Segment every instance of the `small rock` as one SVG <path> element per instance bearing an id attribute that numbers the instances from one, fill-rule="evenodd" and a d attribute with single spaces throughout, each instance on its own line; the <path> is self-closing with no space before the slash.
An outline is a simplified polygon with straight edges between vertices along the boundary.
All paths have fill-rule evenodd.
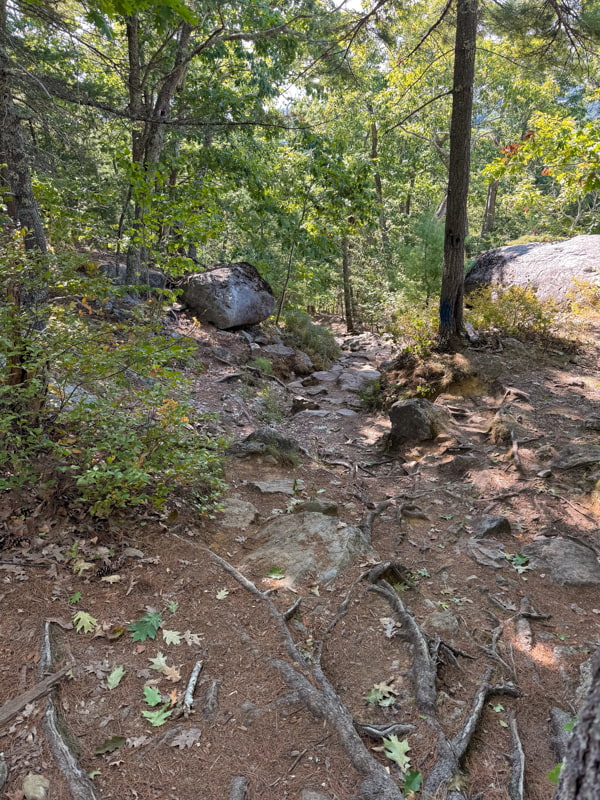
<path id="1" fill-rule="evenodd" d="M 562 760 L 565 756 L 568 744 L 571 737 L 571 730 L 565 730 L 565 726 L 572 722 L 573 715 L 557 707 L 552 707 L 550 711 L 550 715 L 554 736 L 550 739 L 559 760 Z"/>
<path id="2" fill-rule="evenodd" d="M 327 498 L 320 497 L 299 503 L 294 509 L 295 513 L 306 512 L 312 512 L 324 514 L 328 516 L 338 516 L 338 506 L 336 502 Z"/>
<path id="3" fill-rule="evenodd" d="M 338 415 L 347 417 L 356 416 L 357 412 L 354 410 L 347 408 L 341 408 L 336 411 Z"/>
<path id="4" fill-rule="evenodd" d="M 291 414 L 293 415 L 298 413 L 302 411 L 311 410 L 318 410 L 320 405 L 316 401 L 297 395 L 292 398 Z"/>
<path id="5" fill-rule="evenodd" d="M 263 352 L 265 352 L 271 355 L 288 356 L 294 356 L 297 352 L 292 348 L 282 344 L 271 344 L 273 345 L 268 345 L 263 348 Z"/>
<path id="6" fill-rule="evenodd" d="M 394 448 L 405 442 L 416 441 L 425 441 L 434 439 L 439 432 L 439 425 L 438 412 L 428 400 L 417 398 L 394 403 L 389 410 L 389 415 L 392 425 L 389 440 L 389 447 Z"/>
<path id="7" fill-rule="evenodd" d="M 220 522 L 224 527 L 245 530 L 258 518 L 258 511 L 252 503 L 233 497 L 224 500 L 223 505 L 223 517 Z"/>
<path id="8" fill-rule="evenodd" d="M 264 482 L 256 481 L 249 484 L 252 487 L 259 489 L 260 492 L 264 494 L 271 494 L 280 493 L 292 496 L 296 494 L 296 492 L 304 488 L 304 481 L 285 479 L 281 479 L 279 480 Z"/>
<path id="9" fill-rule="evenodd" d="M 301 793 L 300 800 L 329 800 L 328 796 L 320 792 L 309 789 L 303 789 Z"/>
<path id="10" fill-rule="evenodd" d="M 477 516 L 472 519 L 470 523 L 473 537 L 478 538 L 490 535 L 511 534 L 511 526 L 509 520 L 504 516 L 487 514 L 485 515 Z"/>
<path id="11" fill-rule="evenodd" d="M 341 374 L 338 381 L 338 385 L 341 390 L 356 393 L 366 389 L 368 384 L 380 379 L 381 373 L 377 370 L 368 367 L 362 368 L 357 367 L 348 369 Z"/>
<path id="12" fill-rule="evenodd" d="M 335 372 L 331 371 L 318 371 L 313 373 L 309 378 L 316 382 L 322 381 L 323 382 L 333 382 L 337 380 L 338 376 Z"/>
<path id="13" fill-rule="evenodd" d="M 48 779 L 41 775 L 30 773 L 24 778 L 22 790 L 26 800 L 46 800 L 50 783 Z"/>
<path id="14" fill-rule="evenodd" d="M 459 629 L 459 620 L 448 610 L 444 610 L 440 611 L 434 611 L 425 618 L 426 626 L 438 632 L 453 635 L 457 633 Z"/>
<path id="15" fill-rule="evenodd" d="M 307 375 L 311 373 L 314 367 L 313 363 L 308 354 L 302 351 L 297 351 L 293 357 L 291 365 L 294 372 L 299 375 Z"/>
<path id="16" fill-rule="evenodd" d="M 327 410 L 306 410 L 299 412 L 298 416 L 315 417 L 323 418 L 328 416 L 331 412 Z"/>

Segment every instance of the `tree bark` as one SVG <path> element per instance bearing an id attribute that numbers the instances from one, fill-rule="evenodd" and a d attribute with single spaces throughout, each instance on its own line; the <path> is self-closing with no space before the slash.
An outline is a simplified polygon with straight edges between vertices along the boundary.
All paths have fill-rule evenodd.
<path id="1" fill-rule="evenodd" d="M 28 155 L 19 116 L 14 105 L 11 87 L 12 64 L 6 47 L 7 31 L 6 0 L 1 0 L 0 5 L 0 163 L 4 165 L 2 176 L 8 187 L 8 192 L 3 192 L 8 215 L 13 219 L 15 226 L 25 230 L 24 242 L 26 250 L 36 250 L 42 253 L 47 252 L 47 242 L 38 206 L 33 193 Z"/>
<path id="2" fill-rule="evenodd" d="M 378 150 L 378 129 L 376 121 L 372 120 L 370 127 L 371 139 L 371 159 L 374 169 L 373 177 L 379 206 L 379 222 L 381 238 L 381 242 L 384 249 L 389 248 L 389 239 L 387 227 L 387 220 L 385 212 L 381 175 L 379 171 L 378 164 L 379 155 Z M 373 115 L 373 107 L 369 103 L 367 107 L 371 118 Z"/>
<path id="3" fill-rule="evenodd" d="M 497 193 L 499 184 L 499 180 L 495 180 L 488 185 L 488 187 L 484 217 L 481 230 L 481 236 L 490 233 L 494 230 Z"/>
<path id="4" fill-rule="evenodd" d="M 600 796 L 600 646 L 592 658 L 592 667 L 591 684 L 577 719 L 575 727 L 567 748 L 565 763 L 562 769 L 554 800 L 599 800 Z"/>
<path id="5" fill-rule="evenodd" d="M 351 281 L 350 275 L 351 261 L 350 249 L 348 236 L 344 235 L 342 242 L 342 269 L 344 300 L 344 308 L 347 331 L 352 332 L 355 330 L 353 308 Z"/>
<path id="6" fill-rule="evenodd" d="M 470 149 L 477 23 L 477 0 L 457 0 L 457 15 L 454 66 L 452 111 L 450 133 L 450 156 L 444 250 L 444 263 L 440 301 L 439 347 L 445 350 L 451 349 L 462 331 L 463 310 L 464 250 L 467 225 L 467 206 L 470 164 Z"/>

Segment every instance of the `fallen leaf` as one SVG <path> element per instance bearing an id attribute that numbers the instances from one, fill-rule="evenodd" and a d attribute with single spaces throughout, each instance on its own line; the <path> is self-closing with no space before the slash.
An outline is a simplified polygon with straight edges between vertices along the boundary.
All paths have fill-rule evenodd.
<path id="1" fill-rule="evenodd" d="M 180 631 L 162 629 L 162 635 L 164 640 L 167 645 L 178 645 L 182 642 L 182 637 Z"/>
<path id="2" fill-rule="evenodd" d="M 223 589 L 218 590 L 216 594 L 216 599 L 218 600 L 222 600 L 226 598 L 229 594 L 229 591 L 225 588 L 221 588 Z"/>
<path id="3" fill-rule="evenodd" d="M 174 666 L 166 666 L 163 670 L 164 676 L 169 680 L 173 682 L 177 682 L 181 679 L 181 675 L 179 670 Z"/>
<path id="4" fill-rule="evenodd" d="M 116 735 L 107 739 L 93 751 L 97 755 L 101 755 L 111 753 L 120 748 L 126 741 L 126 737 Z"/>
<path id="5" fill-rule="evenodd" d="M 121 666 L 116 666 L 107 678 L 106 683 L 107 688 L 111 690 L 117 687 L 125 674 L 125 669 Z"/>
<path id="6" fill-rule="evenodd" d="M 132 748 L 137 749 L 151 742 L 153 740 L 147 736 L 139 736 L 137 737 L 128 737 L 126 741 L 127 745 Z"/>
<path id="7" fill-rule="evenodd" d="M 121 576 L 117 574 L 112 574 L 114 575 L 108 575 L 101 578 L 101 582 L 104 582 L 110 584 L 114 584 L 121 581 L 122 580 Z"/>
<path id="8" fill-rule="evenodd" d="M 177 747 L 180 749 L 188 748 L 192 746 L 200 739 L 201 733 L 201 729 L 197 728 L 190 728 L 180 732 L 168 742 L 171 747 Z"/>

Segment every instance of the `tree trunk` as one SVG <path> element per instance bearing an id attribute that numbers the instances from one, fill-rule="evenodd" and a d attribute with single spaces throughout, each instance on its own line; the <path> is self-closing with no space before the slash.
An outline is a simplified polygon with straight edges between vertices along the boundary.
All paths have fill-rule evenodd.
<path id="1" fill-rule="evenodd" d="M 481 231 L 481 236 L 490 233 L 494 230 L 497 193 L 499 184 L 499 180 L 495 180 L 488 185 L 488 187 L 485 210 Z"/>
<path id="2" fill-rule="evenodd" d="M 349 333 L 354 331 L 354 320 L 352 294 L 351 281 L 350 275 L 351 261 L 350 249 L 348 236 L 344 235 L 342 242 L 342 271 L 344 299 L 344 308 L 347 330 Z"/>
<path id="3" fill-rule="evenodd" d="M 591 684 L 577 719 L 575 727 L 567 748 L 565 763 L 562 768 L 556 793 L 555 800 L 599 800 L 600 796 L 600 646 L 592 657 L 592 667 Z"/>
<path id="4" fill-rule="evenodd" d="M 1 0 L 0 5 L 0 164 L 3 164 L 2 177 L 8 188 L 3 194 L 8 214 L 13 220 L 16 227 L 21 227 L 25 231 L 24 242 L 26 250 L 36 250 L 43 253 L 47 252 L 47 244 L 39 209 L 33 194 L 28 157 L 20 119 L 14 105 L 11 88 L 11 80 L 12 64 L 6 48 L 7 35 L 6 26 L 6 0 Z"/>
<path id="5" fill-rule="evenodd" d="M 387 227 L 387 220 L 385 212 L 382 183 L 380 173 L 378 167 L 378 130 L 376 121 L 372 120 L 370 128 L 371 138 L 371 158 L 374 169 L 373 177 L 379 206 L 379 222 L 381 238 L 381 242 L 384 249 L 387 249 L 389 245 L 389 239 Z M 373 108 L 369 103 L 367 107 L 370 115 L 373 116 Z"/>
<path id="6" fill-rule="evenodd" d="M 439 345 L 441 349 L 451 349 L 462 330 L 463 307 L 464 251 L 467 223 L 467 206 L 470 164 L 470 148 L 477 24 L 477 0 L 457 0 L 457 15 L 454 66 L 452 111 L 450 134 L 450 156 L 444 250 L 444 263 L 440 301 Z"/>

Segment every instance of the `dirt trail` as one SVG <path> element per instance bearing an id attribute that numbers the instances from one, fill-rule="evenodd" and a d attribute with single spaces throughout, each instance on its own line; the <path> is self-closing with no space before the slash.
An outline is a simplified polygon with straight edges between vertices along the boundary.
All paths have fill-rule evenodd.
<path id="1" fill-rule="evenodd" d="M 315 717 L 283 678 L 275 659 L 290 663 L 289 650 L 264 601 L 247 590 L 210 557 L 210 549 L 237 568 L 261 543 L 266 522 L 293 513 L 299 501 L 327 498 L 337 505 L 340 522 L 368 525 L 379 560 L 397 562 L 403 578 L 399 597 L 437 648 L 436 714 L 447 739 L 459 734 L 488 667 L 494 683 L 512 682 L 520 697 L 490 696 L 463 763 L 466 796 L 507 799 L 514 745 L 510 732 L 514 713 L 525 756 L 525 799 L 546 800 L 554 791 L 546 776 L 559 760 L 552 743 L 551 709 L 561 709 L 567 720 L 578 708 L 582 666 L 600 640 L 600 593 L 597 586 L 561 586 L 551 570 L 522 555 L 536 537 L 579 542 L 600 554 L 598 465 L 568 469 L 553 466 L 570 445 L 600 445 L 600 343 L 597 335 L 581 353 L 541 352 L 511 339 L 464 353 L 477 377 L 438 396 L 435 404 L 446 407 L 451 424 L 435 441 L 410 448 L 394 459 L 381 448 L 389 424 L 387 415 L 364 412 L 357 393 L 317 379 L 312 397 L 320 407 L 270 422 L 275 429 L 296 439 L 309 454 L 295 464 L 280 464 L 271 453 L 230 461 L 228 497 L 254 505 L 258 517 L 245 527 L 226 527 L 223 514 L 199 523 L 182 512 L 161 520 L 144 515 L 90 531 L 87 521 L 32 519 L 43 534 L 44 550 L 14 544 L 3 550 L 0 577 L 0 705 L 38 681 L 43 620 L 52 620 L 55 668 L 72 661 L 72 679 L 62 682 L 54 698 L 70 729 L 82 770 L 93 775 L 95 797 L 187 800 L 232 798 L 232 780 L 245 777 L 250 800 L 350 800 L 362 781 L 331 723 Z M 411 769 L 429 777 L 439 756 L 440 737 L 415 702 L 414 652 L 405 620 L 399 622 L 385 598 L 356 579 L 374 563 L 363 559 L 326 584 L 307 581 L 290 587 L 281 576 L 245 571 L 260 590 L 273 589 L 272 600 L 281 612 L 302 601 L 288 623 L 294 642 L 309 665 L 317 662 L 355 721 L 368 726 L 406 725 Z M 216 426 L 239 440 L 265 423 L 257 416 L 281 411 L 300 387 L 274 389 L 255 402 L 260 387 L 226 379 L 248 355 L 248 344 L 241 336 L 204 329 L 195 333 L 206 372 L 197 381 L 197 408 L 220 413 Z M 0 749 L 9 771 L 4 797 L 18 800 L 26 773 L 41 773 L 50 779 L 49 800 L 70 797 L 68 786 L 49 749 L 42 700 L 29 705 L 0 732 Z M 156 728 L 142 713 L 156 711 L 144 701 L 144 686 L 159 690 L 165 715 L 181 701 L 196 662 L 203 663 L 189 719 L 174 712 Z M 343 351 L 338 372 L 376 369 L 391 351 L 374 339 L 366 349 Z M 161 612 L 162 626 L 155 638 L 137 642 L 122 629 L 148 612 Z M 96 634 L 75 632 L 71 618 L 80 609 L 97 620 Z M 254 481 L 291 480 L 293 493 L 262 494 Z M 90 566 L 78 575 L 65 565 L 75 540 Z M 477 530 L 483 515 L 504 516 L 508 522 L 482 538 Z M 104 571 L 94 561 L 103 546 L 117 551 Z M 401 784 L 401 772 L 383 753 L 371 751 Z M 106 683 L 116 666 L 124 669 L 124 677 L 110 690 Z M 518 432 L 517 443 L 501 439 L 500 423 Z M 362 739 L 369 748 L 382 746 L 362 729 Z"/>

